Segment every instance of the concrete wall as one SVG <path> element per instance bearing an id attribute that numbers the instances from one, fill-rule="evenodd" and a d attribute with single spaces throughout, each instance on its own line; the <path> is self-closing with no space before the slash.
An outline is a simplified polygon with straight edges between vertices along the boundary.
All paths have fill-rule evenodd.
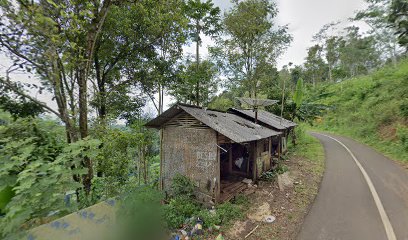
<path id="1" fill-rule="evenodd" d="M 217 197 L 219 193 L 219 160 L 217 142 L 217 133 L 213 130 L 209 128 L 194 128 L 179 126 L 166 126 L 163 130 L 162 177 L 164 191 L 169 190 L 174 176 L 179 173 L 188 177 L 194 182 L 197 188 L 197 198 L 203 202 L 208 202 Z"/>

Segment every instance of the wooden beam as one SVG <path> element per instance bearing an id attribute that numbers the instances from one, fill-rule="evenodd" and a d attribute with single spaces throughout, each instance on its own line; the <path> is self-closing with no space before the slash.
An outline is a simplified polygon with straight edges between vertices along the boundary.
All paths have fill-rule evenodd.
<path id="1" fill-rule="evenodd" d="M 232 144 L 230 144 L 229 151 L 229 161 L 228 170 L 229 174 L 232 173 L 233 160 L 232 157 L 233 157 L 232 154 Z"/>
<path id="2" fill-rule="evenodd" d="M 216 181 L 217 181 L 216 185 L 215 198 L 214 196 L 215 202 L 216 205 L 220 200 L 220 196 L 221 194 L 220 192 L 221 172 L 221 167 L 220 156 L 221 150 L 218 146 L 217 149 L 217 177 Z M 218 133 L 216 133 L 217 135 L 217 140 L 218 138 Z"/>
<path id="3" fill-rule="evenodd" d="M 257 141 L 255 141 L 252 143 L 253 149 L 253 174 L 252 178 L 254 182 L 256 181 L 257 177 Z"/>
<path id="4" fill-rule="evenodd" d="M 164 133 L 163 135 L 164 128 L 160 129 L 160 166 L 159 183 L 159 190 L 162 191 L 163 191 L 164 186 L 163 185 L 163 153 L 163 141 Z"/>
<path id="5" fill-rule="evenodd" d="M 272 150 L 272 141 L 273 137 L 269 137 L 269 153 L 268 151 L 270 165 L 269 168 L 271 168 L 267 170 L 270 170 L 271 169 L 273 165 L 272 163 L 273 159 Z"/>

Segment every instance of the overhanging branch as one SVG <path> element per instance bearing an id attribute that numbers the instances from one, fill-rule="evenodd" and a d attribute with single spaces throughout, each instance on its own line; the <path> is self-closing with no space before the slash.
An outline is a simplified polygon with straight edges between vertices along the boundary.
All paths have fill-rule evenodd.
<path id="1" fill-rule="evenodd" d="M 56 111 L 44 103 L 33 97 L 32 97 L 26 93 L 22 90 L 17 87 L 15 83 L 14 83 L 9 80 L 5 80 L 1 78 L 0 77 L 0 82 L 4 84 L 16 94 L 23 97 L 28 99 L 33 102 L 37 104 L 43 108 L 54 114 L 61 119 L 62 119 L 61 115 Z"/>

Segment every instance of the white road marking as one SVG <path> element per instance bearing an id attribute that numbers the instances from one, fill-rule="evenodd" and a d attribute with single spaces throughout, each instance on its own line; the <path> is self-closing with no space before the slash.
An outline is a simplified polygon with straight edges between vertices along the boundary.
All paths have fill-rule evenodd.
<path id="1" fill-rule="evenodd" d="M 325 136 L 337 142 L 338 143 L 347 150 L 354 160 L 356 164 L 360 170 L 365 179 L 367 183 L 374 200 L 384 226 L 388 240 L 395 240 L 397 239 L 395 235 L 394 231 L 388 216 L 385 210 L 377 192 L 370 178 L 365 170 L 357 159 L 348 147 L 340 141 L 335 138 L 332 137 L 324 134 L 319 133 L 315 133 L 317 134 Z"/>

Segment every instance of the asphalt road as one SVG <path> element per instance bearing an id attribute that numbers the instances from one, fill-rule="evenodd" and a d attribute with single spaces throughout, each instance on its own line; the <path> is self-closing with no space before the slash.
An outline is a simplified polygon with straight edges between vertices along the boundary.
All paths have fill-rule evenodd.
<path id="1" fill-rule="evenodd" d="M 321 141 L 325 149 L 326 163 L 326 168 L 319 192 L 305 220 L 298 236 L 300 240 L 380 240 L 408 240 L 408 170 L 403 168 L 374 150 L 366 146 L 348 138 L 326 134 L 311 133 Z"/>

